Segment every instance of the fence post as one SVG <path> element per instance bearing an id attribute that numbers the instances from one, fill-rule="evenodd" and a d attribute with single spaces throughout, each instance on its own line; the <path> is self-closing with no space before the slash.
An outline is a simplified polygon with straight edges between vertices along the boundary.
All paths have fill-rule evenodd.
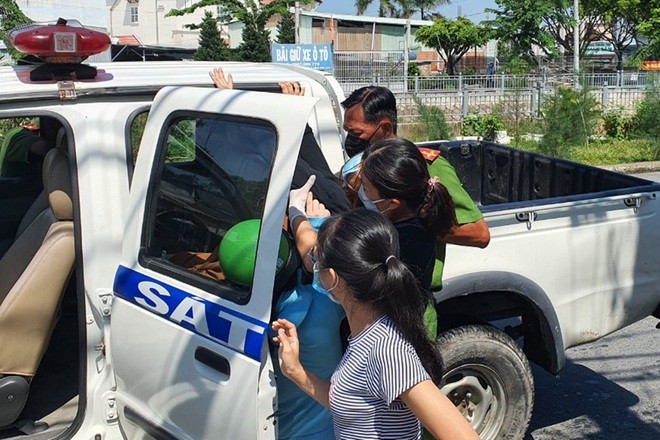
<path id="1" fill-rule="evenodd" d="M 414 88 L 415 94 L 418 94 L 419 88 L 419 75 L 417 74 L 415 74 L 414 79 Z"/>
<path id="2" fill-rule="evenodd" d="M 542 115 L 542 110 L 543 91 L 545 87 L 545 82 L 539 84 L 538 90 L 537 109 L 537 113 L 535 116 L 540 118 Z"/>
<path id="3" fill-rule="evenodd" d="M 408 81 L 409 77 L 407 73 L 404 76 L 404 92 L 407 93 L 408 93 L 409 89 L 408 85 Z"/>
<path id="4" fill-rule="evenodd" d="M 618 70 L 617 73 L 617 87 L 622 87 L 623 83 L 623 72 L 622 70 Z"/>
<path id="5" fill-rule="evenodd" d="M 503 72 L 501 75 L 501 79 L 500 83 L 502 92 L 504 92 L 505 88 L 505 75 Z"/>
<path id="6" fill-rule="evenodd" d="M 463 90 L 462 74 L 463 73 L 459 72 L 458 77 L 458 88 L 459 92 Z"/>
<path id="7" fill-rule="evenodd" d="M 601 100 L 601 104 L 603 112 L 607 112 L 608 102 L 608 85 L 607 81 L 605 81 L 602 88 Z"/>
<path id="8" fill-rule="evenodd" d="M 535 83 L 531 90 L 530 97 L 530 115 L 533 117 L 536 113 L 536 96 L 535 89 L 538 89 L 539 85 L 538 81 L 537 83 Z"/>
<path id="9" fill-rule="evenodd" d="M 372 78 L 372 84 L 378 85 L 378 75 L 373 75 Z"/>
<path id="10" fill-rule="evenodd" d="M 462 90 L 462 120 L 464 120 L 468 113 L 469 107 L 469 98 L 468 91 L 466 90 Z"/>

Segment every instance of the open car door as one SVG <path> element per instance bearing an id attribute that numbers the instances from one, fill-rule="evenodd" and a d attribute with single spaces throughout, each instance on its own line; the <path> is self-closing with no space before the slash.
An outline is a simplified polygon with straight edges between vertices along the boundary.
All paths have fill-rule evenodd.
<path id="1" fill-rule="evenodd" d="M 116 379 L 115 403 L 121 428 L 126 438 L 229 439 L 274 438 L 275 390 L 266 332 L 269 324 L 276 269 L 282 266 L 280 242 L 287 198 L 303 133 L 316 99 L 283 94 L 170 86 L 158 92 L 146 124 L 132 182 L 121 262 L 115 278 L 108 354 Z M 218 261 L 218 247 L 229 230 L 245 234 L 241 239 L 257 241 L 256 258 L 241 254 L 240 242 Z"/>

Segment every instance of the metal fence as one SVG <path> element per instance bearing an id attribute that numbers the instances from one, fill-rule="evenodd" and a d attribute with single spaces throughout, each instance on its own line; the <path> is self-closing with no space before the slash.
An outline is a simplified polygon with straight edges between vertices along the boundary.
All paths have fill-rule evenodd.
<path id="1" fill-rule="evenodd" d="M 572 87 L 578 85 L 592 88 L 607 86 L 621 88 L 646 88 L 648 72 L 635 72 L 621 71 L 609 73 L 561 74 L 552 75 L 548 74 L 533 74 L 519 75 L 505 74 L 483 75 L 464 75 L 460 74 L 452 76 L 438 74 L 425 76 L 381 75 L 387 69 L 376 66 L 370 69 L 363 67 L 356 73 L 349 76 L 346 72 L 339 76 L 335 66 L 335 76 L 346 94 L 358 88 L 372 84 L 386 86 L 394 92 L 408 92 L 417 93 L 434 91 L 438 92 L 455 91 L 461 91 L 465 89 L 492 90 L 498 90 L 505 91 L 515 89 L 540 87 L 553 89 L 558 86 Z"/>
<path id="2" fill-rule="evenodd" d="M 603 111 L 614 110 L 633 113 L 639 101 L 643 99 L 648 86 L 653 83 L 660 88 L 660 75 L 641 71 L 618 71 L 606 73 L 586 72 L 580 74 L 544 72 L 520 75 L 501 73 L 473 75 L 458 74 L 453 76 L 437 73 L 415 76 L 406 76 L 403 51 L 352 51 L 334 53 L 334 75 L 347 95 L 355 89 L 372 84 L 386 86 L 397 95 L 400 124 L 415 123 L 419 115 L 414 96 L 423 104 L 440 108 L 450 122 L 461 122 L 469 113 L 486 114 L 496 110 L 514 117 L 541 117 L 541 109 L 547 96 L 554 93 L 557 87 L 588 87 L 595 96 Z M 438 61 L 424 60 L 426 64 Z"/>
<path id="3" fill-rule="evenodd" d="M 417 122 L 419 115 L 417 101 L 424 105 L 440 108 L 449 122 L 460 123 L 470 112 L 482 115 L 495 111 L 509 117 L 517 119 L 531 117 L 542 117 L 541 110 L 548 95 L 554 93 L 554 88 L 543 87 L 537 85 L 531 88 L 505 89 L 464 88 L 460 90 L 442 92 L 425 90 L 418 93 L 408 92 L 395 93 L 397 101 L 399 123 L 403 125 Z M 647 90 L 643 88 L 627 88 L 608 86 L 602 86 L 591 91 L 600 104 L 602 111 L 616 110 L 625 113 L 634 113 L 637 103 L 643 99 Z"/>
<path id="4" fill-rule="evenodd" d="M 391 78 L 403 78 L 405 75 L 404 69 L 403 56 L 401 51 L 361 51 L 357 52 L 335 52 L 333 55 L 333 73 L 335 77 L 340 83 L 345 92 L 349 92 L 353 90 L 367 85 L 374 84 L 382 79 Z"/>

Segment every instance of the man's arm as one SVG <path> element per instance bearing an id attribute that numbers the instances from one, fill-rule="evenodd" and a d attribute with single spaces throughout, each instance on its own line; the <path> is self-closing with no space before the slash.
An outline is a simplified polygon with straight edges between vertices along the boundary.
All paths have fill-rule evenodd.
<path id="1" fill-rule="evenodd" d="M 469 246 L 484 248 L 490 243 L 490 234 L 488 226 L 485 220 L 483 218 L 472 223 L 460 224 L 451 230 L 444 238 L 444 242 L 458 245 Z"/>
<path id="2" fill-rule="evenodd" d="M 470 196 L 463 187 L 453 167 L 447 160 L 440 156 L 435 159 L 429 166 L 429 172 L 431 177 L 435 176 L 439 177 L 440 181 L 446 188 L 455 206 L 456 217 L 458 225 L 449 232 L 442 240 L 444 242 L 459 245 L 484 248 L 489 244 L 490 238 L 489 228 L 480 211 Z"/>

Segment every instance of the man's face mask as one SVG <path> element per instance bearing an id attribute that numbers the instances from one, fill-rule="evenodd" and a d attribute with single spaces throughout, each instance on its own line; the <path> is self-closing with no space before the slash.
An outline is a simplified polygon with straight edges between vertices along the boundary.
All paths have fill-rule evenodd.
<path id="1" fill-rule="evenodd" d="M 347 133 L 345 141 L 344 146 L 346 153 L 350 158 L 357 154 L 362 153 L 370 145 L 372 140 L 375 135 L 381 128 L 380 122 L 371 134 L 368 139 L 362 139 L 354 135 Z"/>
<path id="2" fill-rule="evenodd" d="M 363 152 L 370 144 L 370 140 L 365 140 L 351 134 L 347 134 L 344 145 L 344 148 L 348 156 L 351 157 Z"/>

